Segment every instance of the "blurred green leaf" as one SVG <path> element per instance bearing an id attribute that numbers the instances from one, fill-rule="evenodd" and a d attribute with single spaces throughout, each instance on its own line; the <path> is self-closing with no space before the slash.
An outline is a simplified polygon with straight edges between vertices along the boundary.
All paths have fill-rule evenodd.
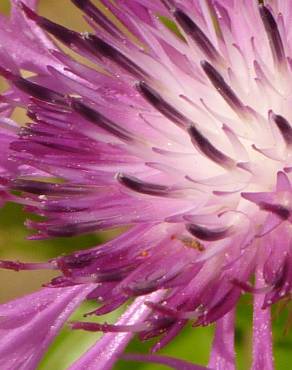
<path id="1" fill-rule="evenodd" d="M 8 0 L 1 0 L 0 3 L 0 13 L 2 13 L 6 15 L 8 15 L 10 10 L 10 1 Z"/>

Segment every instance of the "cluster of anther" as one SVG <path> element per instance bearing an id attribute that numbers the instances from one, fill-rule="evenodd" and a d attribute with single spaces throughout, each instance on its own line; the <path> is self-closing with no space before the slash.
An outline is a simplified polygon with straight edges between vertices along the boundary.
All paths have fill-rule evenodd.
<path id="1" fill-rule="evenodd" d="M 258 112 L 243 103 L 227 81 L 225 61 L 199 26 L 170 0 L 161 0 L 188 41 L 193 42 L 204 56 L 200 64 L 199 77 L 214 95 L 218 95 L 252 136 L 246 135 L 243 143 L 233 127 L 224 124 L 221 131 L 230 141 L 235 153 L 239 153 L 245 160 L 229 154 L 214 144 L 215 140 L 205 133 L 203 125 L 183 112 L 164 96 L 166 81 L 156 81 L 151 74 L 151 68 L 145 70 L 136 60 L 97 35 L 77 33 L 36 14 L 22 3 L 22 8 L 27 17 L 67 46 L 81 54 L 94 60 L 108 61 L 123 71 L 134 86 L 143 107 L 158 115 L 162 124 L 171 122 L 176 129 L 180 130 L 184 143 L 196 155 L 198 171 L 205 166 L 215 168 L 216 177 L 201 179 L 185 176 L 183 186 L 163 184 L 123 172 L 113 175 L 110 184 L 121 198 L 120 188 L 128 190 L 138 199 L 133 214 L 147 203 L 137 203 L 147 195 L 150 202 L 155 202 L 155 197 L 198 201 L 203 187 L 209 198 L 209 206 L 203 214 L 192 215 L 186 219 L 179 213 L 158 221 L 151 219 L 151 227 L 147 224 L 116 242 L 115 247 L 110 243 L 98 248 L 55 259 L 47 264 L 26 264 L 15 262 L 1 262 L 1 266 L 16 270 L 48 267 L 60 270 L 63 275 L 53 280 L 50 285 L 55 287 L 94 282 L 99 284 L 91 297 L 100 299 L 105 304 L 93 313 L 100 314 L 110 312 L 125 302 L 131 296 L 135 296 L 166 288 L 169 293 L 162 303 L 146 303 L 157 313 L 146 322 L 133 326 L 116 326 L 91 323 L 77 323 L 72 326 L 88 330 L 117 331 L 139 331 L 143 339 L 158 335 L 170 328 L 169 334 L 164 340 L 165 344 L 185 325 L 188 319 L 196 319 L 196 325 L 213 322 L 231 310 L 240 296 L 241 290 L 256 291 L 245 282 L 253 272 L 254 251 L 253 247 L 244 261 L 240 260 L 241 254 L 258 237 L 264 237 L 276 227 L 291 221 L 290 207 L 280 193 L 292 193 L 289 178 L 282 170 L 284 160 L 275 159 L 273 153 L 255 146 L 254 126 L 266 130 L 265 123 L 260 122 Z M 118 123 L 84 99 L 54 91 L 1 68 L 0 73 L 21 91 L 30 96 L 31 101 L 28 114 L 35 123 L 22 129 L 22 142 L 13 144 L 12 149 L 24 148 L 29 152 L 31 143 L 44 144 L 40 137 L 46 124 L 45 119 L 52 111 L 66 129 L 72 112 L 80 121 L 88 123 L 101 132 L 105 132 L 122 146 L 107 145 L 121 156 L 120 147 L 128 155 L 133 153 L 137 160 L 141 152 L 151 149 L 153 153 L 167 153 L 166 149 L 153 147 L 148 138 Z M 42 215 L 57 215 L 57 222 L 30 223 L 44 232 L 41 236 L 70 236 L 112 226 L 105 220 L 91 219 L 91 204 L 100 202 L 100 194 L 108 184 L 101 178 L 98 183 L 77 181 L 58 184 L 26 179 L 12 181 L 11 188 L 25 193 L 27 205 Z M 271 273 L 267 266 L 265 279 L 268 284 L 266 306 L 291 292 L 292 270 L 291 258 L 288 253 L 278 271 Z M 259 10 L 269 41 L 274 61 L 280 76 L 286 68 L 284 48 L 277 25 L 271 12 L 266 6 L 260 5 Z M 88 0 L 71 0 L 90 18 L 119 43 L 123 43 L 120 30 Z M 292 128 L 287 119 L 270 111 L 269 119 L 288 148 L 292 141 Z M 54 124 L 44 134 L 53 139 L 44 146 L 49 151 L 62 150 L 69 153 L 82 152 L 82 145 L 72 146 L 60 143 L 55 137 Z M 221 251 L 228 244 L 234 252 L 234 256 L 223 255 L 226 260 L 223 270 L 220 262 L 208 258 L 212 246 Z M 253 226 L 249 212 L 260 213 L 256 220 L 256 226 L 263 225 L 262 229 L 255 231 L 255 235 L 246 235 Z M 204 280 L 208 289 L 201 285 L 197 292 L 197 282 L 194 278 L 205 264 Z M 270 160 L 268 177 L 257 175 L 258 167 L 265 166 L 266 158 Z M 113 219 L 126 219 L 126 209 L 129 199 L 125 197 L 122 210 L 125 214 L 114 215 Z M 251 223 L 250 227 L 240 229 L 234 223 L 236 219 L 239 225 L 243 217 Z M 232 223 L 220 221 L 231 213 Z M 179 97 L 193 105 L 190 95 Z M 200 109 L 213 113 L 203 101 Z M 199 192 L 187 198 L 189 188 Z M 234 242 L 223 244 L 229 236 L 234 236 Z M 167 232 L 161 236 L 159 227 L 166 228 Z M 147 232 L 152 244 L 144 241 Z M 79 130 L 72 140 L 83 134 Z M 147 125 L 147 119 L 141 119 L 140 123 Z M 214 223 L 204 221 L 217 217 Z M 190 162 L 190 169 L 194 174 L 194 165 Z M 230 285 L 230 277 L 238 277 Z M 184 234 L 186 228 L 192 237 Z M 277 173 L 277 186 L 273 185 Z M 276 188 L 274 192 L 266 192 L 271 188 Z M 255 63 L 256 68 L 261 72 L 259 64 Z M 286 165 L 285 172 L 291 171 Z M 138 114 L 143 115 L 136 106 Z M 255 183 L 260 185 L 254 190 Z M 74 219 L 75 212 L 79 215 Z"/>
<path id="2" fill-rule="evenodd" d="M 179 127 L 188 132 L 193 144 L 197 149 L 201 153 L 214 163 L 228 170 L 236 168 L 249 169 L 244 163 L 239 163 L 235 160 L 216 148 L 193 121 L 180 112 L 165 100 L 161 94 L 151 86 L 151 77 L 147 72 L 114 47 L 95 35 L 89 34 L 82 35 L 54 23 L 42 17 L 38 16 L 29 9 L 23 5 L 25 13 L 45 30 L 70 47 L 86 54 L 91 54 L 97 57 L 101 56 L 114 62 L 136 79 L 141 80 L 136 85 L 139 92 L 155 109 Z M 204 33 L 189 16 L 180 9 L 176 8 L 171 1 L 165 1 L 165 5 L 170 9 L 174 19 L 184 32 L 192 39 L 209 61 L 205 60 L 201 62 L 202 68 L 209 80 L 230 107 L 239 115 L 240 119 L 247 119 L 253 115 L 252 110 L 245 106 L 221 75 L 215 66 L 224 63 L 218 52 Z M 137 136 L 111 121 L 95 110 L 78 100 L 62 97 L 58 94 L 43 87 L 37 86 L 24 79 L 6 75 L 18 87 L 39 99 L 68 106 L 83 117 L 124 141 L 131 142 L 144 142 L 143 138 Z M 276 65 L 285 63 L 284 47 L 275 20 L 267 7 L 260 5 L 259 9 L 270 43 Z M 170 187 L 146 182 L 125 174 L 120 174 L 117 178 L 121 184 L 137 192 L 152 195 L 163 196 L 170 193 Z M 74 1 L 75 5 L 82 9 L 87 15 L 100 24 L 108 32 L 116 37 L 119 33 L 118 29 L 108 20 L 102 14 L 90 1 Z M 287 145 L 291 144 L 292 129 L 289 123 L 284 117 L 271 113 L 271 120 L 277 127 L 281 133 Z M 203 228 L 194 225 L 191 229 L 194 235 L 200 235 L 203 240 Z M 215 232 L 214 236 L 224 236 L 220 230 Z M 273 206 L 260 207 L 268 211 L 272 210 Z M 254 145 L 253 150 L 258 150 Z"/>
<path id="3" fill-rule="evenodd" d="M 145 100 L 161 114 L 189 135 L 190 140 L 198 152 L 203 156 L 226 171 L 226 178 L 232 173 L 245 171 L 250 174 L 251 181 L 254 174 L 253 169 L 249 162 L 240 162 L 218 149 L 201 130 L 200 126 L 181 112 L 167 101 L 157 89 L 153 87 L 153 79 L 150 74 L 118 49 L 96 35 L 90 34 L 79 34 L 36 14 L 26 6 L 21 4 L 26 16 L 34 21 L 43 29 L 71 48 L 86 56 L 90 55 L 97 58 L 104 58 L 113 62 L 120 68 L 137 80 L 136 89 Z M 201 68 L 210 82 L 227 104 L 238 116 L 240 120 L 255 120 L 257 116 L 253 109 L 244 104 L 222 76 L 217 68 L 225 64 L 224 60 L 200 27 L 184 12 L 171 1 L 162 1 L 173 16 L 174 20 L 181 29 L 197 46 L 205 56 L 207 60 L 201 61 Z M 57 111 L 61 106 L 64 112 L 72 111 L 124 142 L 134 145 L 147 145 L 145 138 L 128 130 L 110 119 L 79 99 L 62 94 L 18 76 L 1 68 L 0 72 L 18 88 L 34 98 L 54 105 Z M 119 172 L 116 179 L 125 187 L 135 192 L 160 197 L 170 196 L 175 197 L 180 189 L 174 186 L 168 186 L 141 180 L 134 176 Z M 273 16 L 268 8 L 263 5 L 259 5 L 259 11 L 267 34 L 274 58 L 275 64 L 280 66 L 286 63 L 284 49 L 278 28 Z M 112 36 L 118 39 L 120 35 L 118 28 L 110 21 L 89 1 L 72 1 L 82 10 Z M 188 224 L 187 229 L 194 236 L 202 240 L 211 241 L 221 239 L 229 235 L 232 230 L 231 226 L 211 230 L 202 225 Z M 290 124 L 283 116 L 271 113 L 270 118 L 280 132 L 287 146 L 291 145 L 292 129 Z M 18 181 L 12 185 L 14 189 L 40 194 L 55 189 L 54 185 L 44 185 L 38 182 Z M 250 149 L 241 144 L 231 129 L 225 125 L 223 129 L 234 145 L 241 146 L 241 150 L 248 152 L 248 157 L 255 157 L 258 151 L 263 156 L 269 156 L 264 150 L 260 150 L 253 144 Z M 283 220 L 289 219 L 290 211 L 282 205 L 263 202 L 258 205 L 262 210 L 273 213 Z M 215 182 L 211 190 L 215 196 L 224 193 L 225 188 L 221 191 L 217 191 Z M 278 163 L 271 167 L 271 171 L 275 173 L 282 168 Z M 34 113 L 32 104 L 29 114 L 37 123 L 37 114 Z M 58 188 L 64 194 L 68 189 L 62 186 Z M 31 130 L 28 128 L 23 131 L 23 138 Z M 94 223 L 83 229 L 87 231 L 94 227 Z M 265 159 L 261 158 L 261 166 Z M 186 179 L 192 181 L 190 177 Z"/>

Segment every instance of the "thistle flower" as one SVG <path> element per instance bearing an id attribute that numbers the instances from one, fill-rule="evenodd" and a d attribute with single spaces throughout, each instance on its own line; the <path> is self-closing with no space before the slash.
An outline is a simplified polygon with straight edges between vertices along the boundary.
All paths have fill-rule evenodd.
<path id="1" fill-rule="evenodd" d="M 111 369 L 134 332 L 143 340 L 159 336 L 153 352 L 158 351 L 176 336 L 190 320 L 196 326 L 217 323 L 208 369 L 235 369 L 234 310 L 243 291 L 254 295 L 253 369 L 273 369 L 270 309 L 275 302 L 290 299 L 292 286 L 291 215 L 291 152 L 292 134 L 290 101 L 291 93 L 291 27 L 292 7 L 288 0 L 260 2 L 253 0 L 167 0 L 153 1 L 145 0 L 101 1 L 124 27 L 118 27 L 88 0 L 71 0 L 85 15 L 95 32 L 80 34 L 34 13 L 32 2 L 14 2 L 13 13 L 17 15 L 22 51 L 18 52 L 9 32 L 1 31 L 4 46 L 14 61 L 2 60 L 1 73 L 10 84 L 17 104 L 26 107 L 31 123 L 22 129 L 18 139 L 10 145 L 10 161 L 33 168 L 46 177 L 45 181 L 20 176 L 10 181 L 10 189 L 22 192 L 24 196 L 17 199 L 31 211 L 45 217 L 41 222 L 28 221 L 28 226 L 38 231 L 32 238 L 65 237 L 121 226 L 130 227 L 121 236 L 101 246 L 53 259 L 46 263 L 30 264 L 8 261 L 1 261 L 2 267 L 16 270 L 45 268 L 59 270 L 60 275 L 32 297 L 43 302 L 36 311 L 32 298 L 23 298 L 0 308 L 5 320 L 0 322 L 0 328 L 7 333 L 0 339 L 0 352 L 17 343 L 9 369 L 18 369 L 24 352 L 28 354 L 26 369 L 33 369 L 48 344 L 75 307 L 84 299 L 96 299 L 103 304 L 90 314 L 100 315 L 113 311 L 133 297 L 139 296 L 116 325 L 94 323 L 89 320 L 71 323 L 72 328 L 106 333 L 102 339 L 70 368 L 75 369 Z M 128 359 L 159 362 L 178 369 L 198 369 L 202 367 L 158 355 L 127 355 Z M 94 63 L 96 69 L 82 64 L 57 47 L 56 40 Z M 24 79 L 13 63 L 33 71 L 36 76 Z M 37 340 L 31 333 L 38 327 L 44 328 Z M 57 319 L 59 327 L 52 333 L 48 329 Z M 164 25 L 165 16 L 177 29 Z M 19 330 L 23 341 L 19 346 Z M 64 180 L 56 184 L 55 177 Z"/>

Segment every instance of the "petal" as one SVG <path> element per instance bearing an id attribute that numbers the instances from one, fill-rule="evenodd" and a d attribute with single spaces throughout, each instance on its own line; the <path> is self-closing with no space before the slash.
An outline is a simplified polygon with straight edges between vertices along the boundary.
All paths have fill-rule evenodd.
<path id="1" fill-rule="evenodd" d="M 233 310 L 228 313 L 216 323 L 216 329 L 210 361 L 208 366 L 217 370 L 235 370 L 235 359 L 234 336 L 234 329 L 235 331 L 234 320 L 235 312 Z"/>
<path id="2" fill-rule="evenodd" d="M 66 288 L 45 288 L 37 292 L 15 300 L 0 306 L 0 368 L 12 370 L 35 370 L 37 365 L 50 344 L 61 328 L 66 320 L 85 298 L 86 296 L 94 287 L 93 285 L 85 285 Z"/>
<path id="3" fill-rule="evenodd" d="M 271 321 L 271 317 L 270 308 L 268 307 L 264 309 L 262 308 L 264 301 L 265 294 L 258 293 L 254 295 L 254 306 L 253 329 L 253 361 L 252 365 L 251 370 L 274 370 L 274 362 L 272 350 L 272 340 Z M 256 274 L 256 287 L 264 286 L 265 282 L 262 272 L 259 268 Z"/>
<path id="4" fill-rule="evenodd" d="M 110 370 L 120 355 L 124 350 L 133 335 L 132 333 L 107 333 L 78 360 L 68 369 L 71 370 L 79 370 L 83 369 L 90 370 Z M 149 307 L 144 304 L 147 300 L 155 301 L 159 301 L 163 294 L 162 290 L 153 294 L 137 298 L 134 302 L 121 317 L 117 324 L 120 325 L 132 325 L 143 320 L 147 316 L 150 311 Z"/>
<path id="5" fill-rule="evenodd" d="M 2 16 L 0 18 L 0 31 L 1 45 L 14 60 L 18 65 L 19 67 L 37 72 L 46 72 L 47 65 L 59 65 L 48 50 L 56 48 L 46 35 L 32 22 L 26 18 L 20 9 L 21 0 L 13 0 L 11 14 L 10 18 Z M 32 8 L 36 8 L 37 0 L 27 0 L 22 2 Z"/>

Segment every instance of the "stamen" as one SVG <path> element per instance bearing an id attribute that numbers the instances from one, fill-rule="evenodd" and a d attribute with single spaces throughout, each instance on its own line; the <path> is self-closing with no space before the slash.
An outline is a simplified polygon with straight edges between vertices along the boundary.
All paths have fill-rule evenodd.
<path id="1" fill-rule="evenodd" d="M 94 191 L 94 187 L 83 185 L 82 186 L 74 185 L 58 184 L 39 181 L 30 180 L 22 179 L 16 179 L 10 183 L 10 188 L 13 190 L 26 192 L 40 195 L 45 194 L 57 196 L 55 195 L 70 195 L 87 194 Z"/>
<path id="2" fill-rule="evenodd" d="M 102 55 L 103 56 L 113 61 L 125 70 L 134 76 L 139 79 L 145 79 L 149 77 L 148 73 L 147 73 L 140 67 L 114 47 L 98 37 L 92 34 L 88 34 L 84 36 L 84 40 L 86 41 L 88 46 L 93 53 L 98 56 Z"/>
<path id="3" fill-rule="evenodd" d="M 150 310 L 155 310 L 164 315 L 177 317 L 178 312 L 177 310 L 170 307 L 166 304 L 167 302 L 168 301 L 159 302 L 145 301 L 144 305 L 145 304 L 148 307 L 152 309 Z"/>
<path id="4" fill-rule="evenodd" d="M 88 312 L 85 315 L 84 313 L 84 317 L 92 316 L 93 315 L 97 316 L 101 316 L 109 313 L 114 311 L 122 305 L 128 300 L 128 297 L 126 296 L 122 297 L 120 297 L 116 299 L 111 300 L 107 303 L 100 307 L 92 311 Z"/>
<path id="5" fill-rule="evenodd" d="M 272 14 L 268 8 L 264 5 L 259 5 L 259 10 L 262 21 L 269 40 L 269 41 L 273 56 L 275 62 L 282 63 L 285 61 L 285 55 L 283 43 L 280 34 L 277 24 Z"/>
<path id="6" fill-rule="evenodd" d="M 188 130 L 192 142 L 196 148 L 197 148 L 212 161 L 225 168 L 229 169 L 235 166 L 235 161 L 217 149 L 210 143 L 208 139 L 203 136 L 197 129 L 194 125 L 191 125 Z"/>
<path id="7" fill-rule="evenodd" d="M 284 263 L 282 265 L 279 269 L 273 282 L 273 288 L 275 289 L 279 289 L 285 286 L 285 282 L 289 279 L 289 275 L 291 267 L 290 261 L 289 258 L 289 254 L 285 259 Z"/>
<path id="8" fill-rule="evenodd" d="M 160 1 L 165 7 L 168 11 L 171 11 L 173 9 L 174 5 L 173 0 L 160 0 Z"/>
<path id="9" fill-rule="evenodd" d="M 254 294 L 261 294 L 269 292 L 271 289 L 271 287 L 270 286 L 266 286 L 259 288 L 257 288 L 253 286 L 248 282 L 240 280 L 236 278 L 235 278 L 231 280 L 231 283 L 237 286 L 243 290 L 243 291 Z"/>
<path id="10" fill-rule="evenodd" d="M 88 0 L 71 0 L 73 3 L 75 5 L 80 9 L 100 26 L 110 34 L 113 36 L 116 36 L 120 34 L 120 32 L 116 26 L 90 1 Z"/>
<path id="11" fill-rule="evenodd" d="M 70 30 L 65 27 L 55 23 L 37 14 L 28 7 L 23 3 L 21 1 L 20 5 L 23 10 L 28 18 L 36 22 L 40 27 L 48 32 L 54 36 L 66 45 L 71 46 L 75 46 L 84 49 L 86 45 L 83 39 L 79 33 L 72 30 Z"/>
<path id="12" fill-rule="evenodd" d="M 291 145 L 292 143 L 292 128 L 290 124 L 283 116 L 274 114 L 272 112 L 271 117 L 273 121 L 274 121 L 282 135 L 287 145 Z"/>
<path id="13" fill-rule="evenodd" d="M 57 257 L 57 262 L 58 266 L 62 271 L 65 269 L 79 269 L 87 267 L 94 262 L 94 257 L 95 257 L 94 253 L 86 252 L 84 254 L 78 253 L 75 256 L 74 254 L 70 255 L 62 256 L 58 258 Z"/>
<path id="14" fill-rule="evenodd" d="M 259 205 L 261 209 L 272 213 L 276 215 L 281 219 L 283 220 L 287 220 L 290 216 L 290 212 L 289 209 L 279 204 L 274 204 L 263 202 L 262 201 Z"/>
<path id="15" fill-rule="evenodd" d="M 207 58 L 212 61 L 219 61 L 221 58 L 219 54 L 211 42 L 201 29 L 197 25 L 189 16 L 180 9 L 176 9 L 173 14 L 176 20 L 181 27 L 187 35 L 189 35 L 198 47 Z"/>
<path id="16" fill-rule="evenodd" d="M 139 193 L 140 193 L 157 196 L 166 196 L 169 194 L 169 190 L 168 186 L 151 183 L 142 181 L 135 177 L 119 173 L 117 176 L 117 180 L 123 185 L 130 189 Z"/>
<path id="17" fill-rule="evenodd" d="M 72 329 L 91 331 L 93 332 L 102 331 L 103 333 L 112 332 L 141 332 L 145 330 L 149 330 L 151 325 L 150 323 L 143 323 L 132 325 L 115 325 L 104 323 L 106 324 L 102 324 L 91 322 L 71 322 L 70 325 Z"/>
<path id="18" fill-rule="evenodd" d="M 58 224 L 48 224 L 44 227 L 43 223 L 38 223 L 30 221 L 27 222 L 26 225 L 28 228 L 39 229 L 45 228 L 45 233 L 40 232 L 38 235 L 30 237 L 36 240 L 37 239 L 41 239 L 49 237 L 69 237 L 94 232 L 98 230 L 102 227 L 102 222 L 98 221 L 90 221 L 75 223 L 65 223 L 60 225 Z"/>
<path id="19" fill-rule="evenodd" d="M 107 42 L 92 34 L 87 34 L 83 35 L 51 21 L 43 17 L 39 16 L 26 6 L 25 4 L 21 3 L 26 15 L 33 20 L 42 28 L 54 36 L 66 45 L 70 47 L 74 47 L 77 51 L 82 50 L 90 53 L 99 58 L 103 56 L 113 61 L 125 70 L 139 79 L 145 79 L 149 76 L 146 72 L 114 47 L 107 43 Z"/>
<path id="20" fill-rule="evenodd" d="M 58 104 L 66 105 L 66 101 L 65 96 L 59 93 L 48 88 L 35 83 L 23 78 L 19 75 L 15 75 L 11 72 L 0 67 L 0 74 L 13 83 L 13 85 L 22 91 L 35 98 L 44 101 L 51 103 Z"/>
<path id="21" fill-rule="evenodd" d="M 25 263 L 17 261 L 4 261 L 0 260 L 0 268 L 5 269 L 17 271 L 32 270 L 51 269 L 49 270 L 56 269 L 57 269 L 57 266 L 52 263 L 53 262 L 41 263 Z"/>
<path id="22" fill-rule="evenodd" d="M 84 118 L 89 121 L 97 125 L 97 126 L 110 133 L 122 140 L 130 142 L 135 141 L 142 141 L 132 133 L 126 129 L 116 124 L 92 108 L 86 105 L 80 101 L 76 99 L 72 99 L 71 106 L 76 113 L 80 114 Z"/>
<path id="23" fill-rule="evenodd" d="M 207 61 L 201 61 L 201 65 L 203 69 L 210 81 L 219 93 L 227 103 L 236 113 L 240 113 L 242 116 L 247 114 L 245 106 L 243 104 L 233 91 L 230 86 L 226 83 L 224 79 L 216 69 Z"/>
<path id="24" fill-rule="evenodd" d="M 231 230 L 231 227 L 216 229 L 211 230 L 205 227 L 194 224 L 189 224 L 187 225 L 186 226 L 187 230 L 194 236 L 199 239 L 207 241 L 214 241 L 226 238 L 229 234 Z"/>
<path id="25" fill-rule="evenodd" d="M 144 81 L 140 81 L 137 85 L 137 89 L 148 102 L 156 109 L 170 120 L 180 127 L 185 127 L 191 124 L 191 121 L 178 111 L 161 97 L 155 90 L 146 83 Z"/>

